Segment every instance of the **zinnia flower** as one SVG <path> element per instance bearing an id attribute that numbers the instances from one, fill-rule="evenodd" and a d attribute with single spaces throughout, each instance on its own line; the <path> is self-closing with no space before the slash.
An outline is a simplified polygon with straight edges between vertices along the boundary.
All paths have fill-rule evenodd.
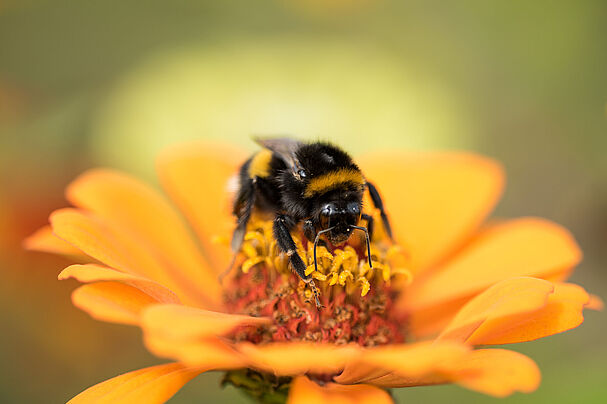
<path id="1" fill-rule="evenodd" d="M 249 226 L 236 270 L 220 284 L 218 277 L 231 259 L 227 245 L 235 220 L 230 215 L 226 182 L 246 156 L 225 145 L 198 144 L 169 150 L 158 161 L 160 181 L 171 202 L 153 188 L 128 175 L 110 170 L 94 170 L 84 173 L 67 188 L 67 198 L 75 207 L 55 211 L 50 217 L 50 227 L 43 228 L 25 242 L 30 249 L 68 255 L 81 263 L 64 268 L 58 279 L 74 278 L 84 283 L 72 293 L 73 303 L 96 319 L 139 326 L 143 330 L 145 343 L 150 352 L 175 362 L 126 373 L 84 390 L 71 402 L 164 402 L 197 374 L 215 370 L 226 371 L 224 382 L 236 385 L 261 402 L 319 403 L 326 402 L 392 402 L 386 388 L 451 383 L 498 397 L 537 389 L 541 373 L 532 359 L 511 350 L 477 347 L 529 341 L 573 328 L 582 323 L 584 307 L 600 308 L 601 302 L 579 286 L 564 282 L 583 256 L 573 238 L 564 228 L 543 219 L 529 218 L 483 222 L 501 195 L 504 180 L 501 167 L 490 159 L 463 153 L 413 154 L 379 154 L 357 160 L 366 176 L 377 184 L 388 210 L 398 245 L 391 245 L 378 225 L 372 243 L 373 270 L 368 265 L 355 236 L 345 246 L 336 250 L 319 249 L 319 269 L 315 272 L 309 247 L 295 231 L 301 257 L 307 260 L 325 308 L 316 310 L 310 290 L 288 268 L 286 257 L 278 253 L 267 222 L 257 217 Z"/>

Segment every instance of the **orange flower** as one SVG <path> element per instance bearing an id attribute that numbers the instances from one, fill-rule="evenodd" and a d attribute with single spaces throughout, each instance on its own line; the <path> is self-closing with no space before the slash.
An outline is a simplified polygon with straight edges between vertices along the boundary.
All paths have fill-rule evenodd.
<path id="1" fill-rule="evenodd" d="M 378 185 L 390 214 L 396 239 L 403 247 L 388 245 L 379 228 L 372 244 L 373 270 L 358 256 L 356 240 L 340 250 L 319 249 L 319 270 L 311 275 L 317 280 L 325 308 L 317 311 L 304 284 L 288 270 L 284 257 L 277 253 L 265 222 L 258 220 L 249 227 L 238 270 L 221 285 L 217 275 L 226 268 L 230 255 L 226 242 L 233 225 L 225 184 L 245 156 L 228 146 L 201 144 L 177 148 L 164 154 L 157 165 L 162 185 L 178 209 L 154 189 L 123 173 L 98 169 L 83 174 L 67 188 L 67 198 L 75 207 L 53 212 L 49 225 L 26 240 L 27 248 L 71 256 L 80 263 L 64 269 L 58 279 L 74 278 L 84 283 L 71 296 L 75 305 L 100 320 L 141 326 L 147 348 L 156 355 L 177 361 L 120 375 L 84 391 L 71 402 L 164 402 L 196 375 L 209 370 L 226 370 L 225 382 L 234 384 L 260 400 L 288 397 L 288 402 L 392 402 L 384 388 L 453 383 L 494 396 L 505 396 L 515 391 L 530 392 L 537 388 L 541 376 L 534 362 L 522 354 L 502 349 L 475 349 L 480 346 L 528 341 L 574 328 L 582 322 L 584 307 L 600 308 L 601 302 L 578 286 L 564 282 L 581 258 L 581 251 L 567 230 L 546 220 L 530 218 L 483 223 L 502 192 L 503 174 L 498 164 L 483 157 L 459 153 L 421 154 L 382 154 L 358 160 L 365 174 Z M 299 242 L 299 254 L 309 260 L 310 254 L 303 242 Z M 180 213 L 184 215 L 197 237 L 193 238 Z"/>

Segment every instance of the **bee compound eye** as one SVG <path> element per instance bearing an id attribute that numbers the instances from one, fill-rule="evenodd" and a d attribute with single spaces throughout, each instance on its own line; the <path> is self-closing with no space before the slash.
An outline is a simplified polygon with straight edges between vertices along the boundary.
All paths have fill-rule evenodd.
<path id="1" fill-rule="evenodd" d="M 348 207 L 349 212 L 353 213 L 354 214 L 359 214 L 360 212 L 360 206 L 357 204 L 350 204 Z"/>
<path id="2" fill-rule="evenodd" d="M 305 170 L 301 169 L 297 171 L 298 175 L 302 178 L 306 178 L 307 176 L 307 174 Z"/>

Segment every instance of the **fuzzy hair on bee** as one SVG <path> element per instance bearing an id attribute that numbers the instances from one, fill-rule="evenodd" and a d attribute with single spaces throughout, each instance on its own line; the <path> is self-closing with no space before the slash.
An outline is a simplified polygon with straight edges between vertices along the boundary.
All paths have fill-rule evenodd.
<path id="1" fill-rule="evenodd" d="M 366 237 L 369 266 L 372 266 L 369 246 L 373 231 L 373 217 L 362 213 L 363 192 L 368 191 L 374 206 L 379 210 L 386 233 L 391 238 L 390 225 L 379 192 L 364 176 L 359 168 L 348 154 L 336 146 L 326 142 L 303 142 L 288 138 L 271 138 L 267 139 L 255 139 L 262 149 L 249 158 L 240 168 L 237 178 L 231 183 L 237 187 L 233 208 L 236 219 L 236 225 L 231 242 L 231 248 L 235 256 L 240 251 L 251 215 L 254 211 L 271 215 L 273 219 L 273 235 L 280 250 L 287 255 L 295 273 L 310 286 L 314 294 L 317 307 L 321 307 L 318 291 L 311 277 L 305 274 L 306 265 L 298 254 L 291 232 L 301 224 L 305 238 L 314 244 L 314 260 L 316 266 L 316 247 L 323 238 L 335 246 L 345 243 L 355 230 L 363 231 Z M 367 227 L 359 226 L 361 219 L 367 223 Z"/>

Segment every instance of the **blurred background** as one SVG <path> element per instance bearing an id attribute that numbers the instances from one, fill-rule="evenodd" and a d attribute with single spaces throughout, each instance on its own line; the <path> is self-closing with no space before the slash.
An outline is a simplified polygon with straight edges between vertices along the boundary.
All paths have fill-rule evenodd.
<path id="1" fill-rule="evenodd" d="M 3 0 L 0 4 L 0 349 L 0 402 L 64 402 L 87 387 L 123 372 L 162 362 L 144 351 L 138 329 L 98 322 L 71 306 L 70 293 L 77 284 L 55 280 L 68 261 L 22 250 L 20 241 L 46 222 L 49 212 L 66 204 L 62 190 L 79 172 L 98 165 L 116 167 L 154 181 L 153 158 L 166 145 L 190 139 L 225 138 L 253 150 L 252 134 L 294 134 L 302 137 L 333 140 L 355 155 L 373 149 L 467 149 L 502 160 L 508 175 L 508 188 L 495 214 L 506 217 L 537 215 L 562 223 L 574 233 L 586 255 L 572 279 L 605 298 L 607 294 L 607 112 L 607 1 L 418 2 L 378 0 L 150 1 Z M 503 402 L 598 403 L 607 399 L 607 324 L 603 313 L 589 312 L 583 325 L 575 331 L 512 347 L 533 357 L 542 369 L 543 383 L 533 395 L 516 394 Z M 189 383 L 171 402 L 248 402 L 233 388 L 219 389 L 220 375 L 210 372 Z M 398 402 L 490 402 L 499 401 L 452 386 L 394 390 Z"/>

